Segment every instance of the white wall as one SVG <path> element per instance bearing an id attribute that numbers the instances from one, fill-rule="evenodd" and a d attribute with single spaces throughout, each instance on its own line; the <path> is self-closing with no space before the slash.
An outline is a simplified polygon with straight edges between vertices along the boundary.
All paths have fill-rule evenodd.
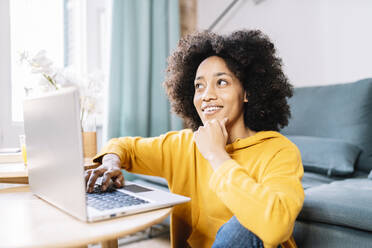
<path id="1" fill-rule="evenodd" d="M 225 34 L 238 29 L 260 29 L 269 36 L 276 46 L 279 56 L 283 58 L 284 70 L 293 85 L 297 86 L 314 85 L 321 85 L 354 81 L 361 78 L 372 77 L 372 0 L 266 0 L 262 1 L 240 0 L 212 31 Z M 198 0 L 198 29 L 207 29 L 217 17 L 233 0 Z"/>

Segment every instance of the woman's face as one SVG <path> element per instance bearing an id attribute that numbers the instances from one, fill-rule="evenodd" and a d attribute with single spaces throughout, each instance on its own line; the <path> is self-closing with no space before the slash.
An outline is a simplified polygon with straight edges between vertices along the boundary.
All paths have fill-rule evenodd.
<path id="1" fill-rule="evenodd" d="M 224 60 L 217 56 L 211 56 L 202 61 L 197 70 L 194 82 L 195 92 L 193 102 L 196 109 L 203 123 L 209 120 L 216 119 L 221 121 L 226 117 L 228 118 L 227 127 L 232 127 L 237 123 L 244 126 L 244 111 L 243 106 L 245 101 L 247 101 L 245 92 L 241 83 L 228 68 Z"/>

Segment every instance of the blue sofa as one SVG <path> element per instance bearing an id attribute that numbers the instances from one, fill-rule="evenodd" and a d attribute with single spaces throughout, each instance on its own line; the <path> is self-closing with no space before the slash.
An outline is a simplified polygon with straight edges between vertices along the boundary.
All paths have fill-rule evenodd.
<path id="1" fill-rule="evenodd" d="M 364 79 L 357 82 L 323 86 L 295 88 L 294 96 L 289 100 L 291 107 L 292 116 L 288 126 L 280 131 L 295 143 L 300 149 L 305 171 L 303 179 L 303 184 L 305 191 L 305 199 L 303 208 L 296 222 L 294 233 L 295 240 L 300 248 L 315 247 L 320 248 L 345 247 L 372 247 L 372 109 L 372 79 Z"/>

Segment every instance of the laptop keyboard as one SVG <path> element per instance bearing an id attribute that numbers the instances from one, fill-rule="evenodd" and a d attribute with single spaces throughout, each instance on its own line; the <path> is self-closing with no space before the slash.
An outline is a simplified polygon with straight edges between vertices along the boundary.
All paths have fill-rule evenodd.
<path id="1" fill-rule="evenodd" d="M 119 191 L 116 190 L 109 192 L 93 192 L 95 193 L 86 194 L 87 196 L 87 205 L 101 211 L 103 210 L 107 210 L 128 206 L 138 205 L 148 203 L 150 203 L 147 201 Z"/>

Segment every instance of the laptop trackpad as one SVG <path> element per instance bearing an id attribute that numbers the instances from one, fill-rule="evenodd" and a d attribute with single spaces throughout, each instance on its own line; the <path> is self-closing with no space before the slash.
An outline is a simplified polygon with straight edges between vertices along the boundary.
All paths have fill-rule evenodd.
<path id="1" fill-rule="evenodd" d="M 152 191 L 154 190 L 150 189 L 137 185 L 133 184 L 129 184 L 131 185 L 126 185 L 122 188 L 125 190 L 129 191 L 133 193 L 139 193 Z"/>

